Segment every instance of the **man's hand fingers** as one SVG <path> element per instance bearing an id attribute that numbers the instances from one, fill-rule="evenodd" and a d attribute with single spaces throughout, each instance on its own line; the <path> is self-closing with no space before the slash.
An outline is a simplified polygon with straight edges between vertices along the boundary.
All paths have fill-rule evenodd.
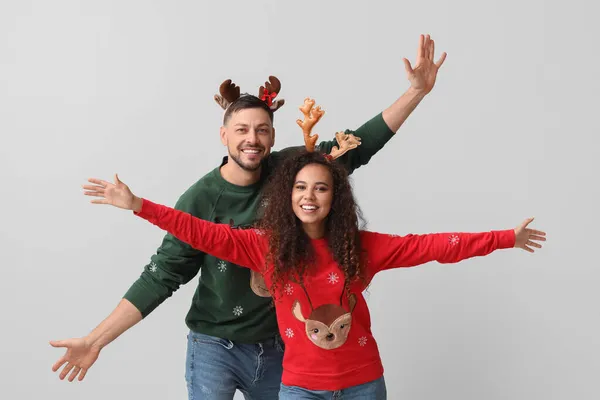
<path id="1" fill-rule="evenodd" d="M 68 341 L 64 340 L 59 340 L 61 341 L 50 341 L 49 344 L 54 347 L 60 348 L 61 347 L 68 347 Z"/>
<path id="2" fill-rule="evenodd" d="M 52 367 L 52 371 L 55 372 L 63 365 L 64 365 L 67 360 L 63 355 Z"/>
<path id="3" fill-rule="evenodd" d="M 405 58 L 403 58 L 403 61 L 405 65 L 406 72 L 409 74 L 413 74 L 414 72 L 409 60 Z"/>
<path id="4" fill-rule="evenodd" d="M 446 58 L 447 53 L 445 51 L 441 56 L 439 60 L 437 61 L 435 65 L 436 65 L 438 69 L 441 67 L 444 62 Z"/>
<path id="5" fill-rule="evenodd" d="M 435 44 L 434 40 L 432 40 L 430 41 L 429 52 L 429 59 L 432 63 L 434 59 L 434 54 Z"/>
<path id="6" fill-rule="evenodd" d="M 87 372 L 87 369 L 83 368 L 82 367 L 81 374 L 80 372 L 78 380 L 81 381 L 83 380 Z"/>
<path id="7" fill-rule="evenodd" d="M 61 380 L 65 380 L 64 379 L 73 368 L 75 366 L 69 362 L 61 372 L 60 377 Z"/>
<path id="8" fill-rule="evenodd" d="M 81 370 L 82 369 L 78 366 L 76 366 L 71 373 L 68 379 L 70 381 L 68 382 L 73 382 L 73 381 L 77 375 Z"/>
<path id="9" fill-rule="evenodd" d="M 427 34 L 426 36 L 425 34 L 424 40 L 423 51 L 424 49 L 423 56 L 425 58 L 427 58 L 429 53 L 430 37 L 431 36 Z"/>
<path id="10" fill-rule="evenodd" d="M 418 50 L 417 55 L 417 62 L 424 54 L 424 35 L 421 34 L 419 40 Z"/>

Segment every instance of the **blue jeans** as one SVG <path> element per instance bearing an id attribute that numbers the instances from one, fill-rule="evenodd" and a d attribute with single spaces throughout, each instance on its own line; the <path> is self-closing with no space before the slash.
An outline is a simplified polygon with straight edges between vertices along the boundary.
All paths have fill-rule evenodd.
<path id="1" fill-rule="evenodd" d="M 340 390 L 334 391 L 315 391 L 293 386 L 286 386 L 281 383 L 280 400 L 367 400 L 387 400 L 387 394 L 384 376 L 374 381 Z"/>
<path id="2" fill-rule="evenodd" d="M 281 382 L 284 347 L 282 339 L 278 337 L 253 344 L 239 343 L 190 331 L 188 335 L 188 343 L 186 361 L 186 376 L 189 400 L 232 400 L 236 390 L 241 391 L 247 400 L 277 400 Z"/>

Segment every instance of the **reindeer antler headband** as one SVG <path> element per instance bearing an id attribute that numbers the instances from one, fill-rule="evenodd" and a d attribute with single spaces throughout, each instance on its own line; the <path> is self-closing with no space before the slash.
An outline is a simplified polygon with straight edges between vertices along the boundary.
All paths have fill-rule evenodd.
<path id="1" fill-rule="evenodd" d="M 274 101 L 281 89 L 281 83 L 277 77 L 273 76 L 270 76 L 263 86 L 260 85 L 258 97 L 266 103 L 273 112 L 276 111 L 284 105 L 285 100 L 281 99 Z M 232 103 L 240 97 L 240 87 L 233 83 L 231 79 L 227 79 L 220 85 L 219 90 L 220 95 L 218 94 L 214 95 L 214 100 L 225 110 Z"/>
<path id="2" fill-rule="evenodd" d="M 304 101 L 304 105 L 298 109 L 304 114 L 304 120 L 298 119 L 296 122 L 301 128 L 303 132 L 306 149 L 310 152 L 314 151 L 316 142 L 318 138 L 318 134 L 311 135 L 312 129 L 325 113 L 320 106 L 314 107 L 315 103 L 314 99 L 306 98 Z M 348 133 L 342 132 L 341 131 L 336 133 L 336 140 L 339 146 L 333 146 L 331 152 L 325 156 L 331 161 L 341 156 L 347 152 L 356 148 L 361 144 L 360 138 Z"/>

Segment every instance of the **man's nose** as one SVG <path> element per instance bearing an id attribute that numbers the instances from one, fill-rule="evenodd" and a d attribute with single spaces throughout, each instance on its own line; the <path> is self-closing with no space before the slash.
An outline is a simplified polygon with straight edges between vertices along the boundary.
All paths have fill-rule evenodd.
<path id="1" fill-rule="evenodd" d="M 247 135 L 246 136 L 246 142 L 252 144 L 254 144 L 258 143 L 258 136 L 257 132 L 253 129 L 250 129 Z"/>

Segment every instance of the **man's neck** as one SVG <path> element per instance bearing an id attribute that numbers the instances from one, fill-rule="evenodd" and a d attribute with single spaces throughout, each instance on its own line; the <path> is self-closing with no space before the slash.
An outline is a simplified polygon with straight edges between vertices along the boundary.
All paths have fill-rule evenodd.
<path id="1" fill-rule="evenodd" d="M 253 184 L 259 181 L 261 174 L 261 167 L 255 171 L 249 171 L 242 169 L 235 161 L 228 160 L 228 162 L 220 168 L 220 173 L 224 180 L 232 184 L 239 186 L 248 186 Z"/>

